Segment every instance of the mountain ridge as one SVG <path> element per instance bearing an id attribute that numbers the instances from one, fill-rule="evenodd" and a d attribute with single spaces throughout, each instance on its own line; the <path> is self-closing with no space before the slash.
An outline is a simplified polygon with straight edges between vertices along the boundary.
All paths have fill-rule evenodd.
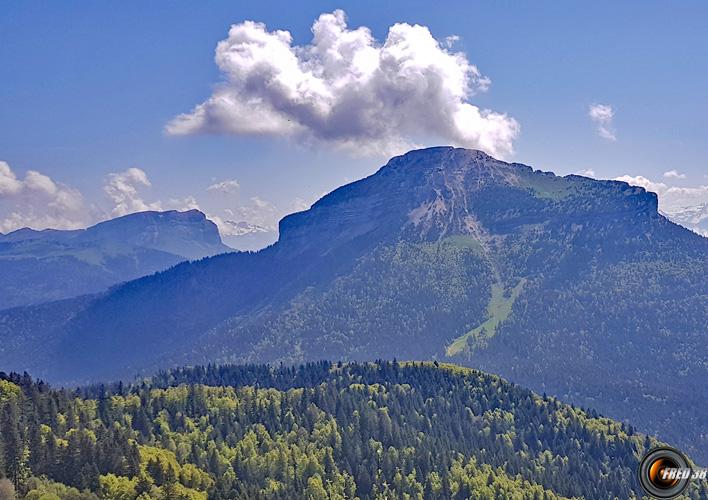
<path id="1" fill-rule="evenodd" d="M 708 241 L 658 214 L 656 194 L 620 181 L 600 181 L 576 175 L 561 177 L 520 164 L 504 163 L 477 151 L 449 148 L 431 148 L 396 157 L 371 176 L 341 187 L 317 201 L 310 209 L 281 219 L 279 242 L 259 252 L 223 255 L 188 264 L 122 285 L 88 302 L 74 315 L 42 334 L 52 338 L 51 348 L 40 346 L 36 361 L 0 354 L 0 363 L 61 381 L 130 376 L 157 367 L 210 362 L 301 362 L 319 359 L 447 359 L 446 349 L 457 339 L 469 333 L 450 359 L 499 374 L 540 392 L 547 392 L 618 418 L 684 447 L 704 461 L 702 438 L 694 438 L 695 429 L 708 429 L 708 423 L 699 409 L 708 403 L 706 390 L 669 389 L 658 381 L 668 379 L 690 385 L 690 380 L 706 376 L 704 331 L 708 331 L 708 314 L 705 308 Z M 12 333 L 1 325 L 20 323 L 16 313 L 0 317 L 0 339 Z M 493 315 L 524 279 L 524 283 L 505 314 Z"/>
<path id="2" fill-rule="evenodd" d="M 168 268 L 184 260 L 195 259 L 232 250 L 221 243 L 217 227 L 201 211 L 139 212 L 101 222 L 88 228 L 67 231 L 51 229 L 39 230 L 24 228 L 0 236 L 0 269 L 3 275 L 0 279 L 0 301 L 4 308 L 33 304 L 102 291 L 115 284 Z"/>

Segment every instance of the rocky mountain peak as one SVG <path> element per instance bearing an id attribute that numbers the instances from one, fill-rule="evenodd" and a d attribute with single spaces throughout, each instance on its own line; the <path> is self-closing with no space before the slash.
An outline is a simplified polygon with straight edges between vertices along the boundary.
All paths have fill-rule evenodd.
<path id="1" fill-rule="evenodd" d="M 641 218 L 658 217 L 656 195 L 641 188 L 617 181 L 601 181 L 574 175 L 562 177 L 518 163 L 508 163 L 494 158 L 481 151 L 449 147 L 434 147 L 412 151 L 392 159 L 371 176 L 338 188 L 316 202 L 310 210 L 286 216 L 280 223 L 280 244 L 292 250 L 293 246 L 305 248 L 319 247 L 325 250 L 368 234 L 381 238 L 405 236 L 429 240 L 457 234 L 505 233 L 545 221 L 552 216 L 570 223 L 596 218 L 610 221 L 633 214 Z"/>
<path id="2" fill-rule="evenodd" d="M 224 252 L 231 250 L 222 243 L 217 226 L 200 211 L 193 209 L 185 211 L 146 211 L 131 214 L 106 221 L 87 229 L 82 237 L 89 240 L 105 240 L 164 251 L 192 259 Z"/>

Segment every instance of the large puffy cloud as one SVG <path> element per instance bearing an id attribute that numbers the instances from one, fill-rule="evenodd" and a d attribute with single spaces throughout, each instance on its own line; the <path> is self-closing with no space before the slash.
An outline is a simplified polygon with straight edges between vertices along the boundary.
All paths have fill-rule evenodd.
<path id="1" fill-rule="evenodd" d="M 708 184 L 695 187 L 686 187 L 670 186 L 662 182 L 655 182 L 643 176 L 636 176 L 624 175 L 614 179 L 639 186 L 658 195 L 659 205 L 660 210 L 670 219 L 708 237 Z"/>
<path id="2" fill-rule="evenodd" d="M 89 219 L 81 193 L 77 190 L 61 183 L 56 182 L 48 176 L 34 170 L 27 171 L 22 179 L 17 176 L 8 163 L 0 160 L 0 232 L 4 233 L 24 227 L 30 227 L 36 229 L 54 228 L 63 229 L 71 229 L 82 227 Z"/>
<path id="3" fill-rule="evenodd" d="M 479 148 L 499 157 L 509 154 L 519 130 L 518 122 L 504 114 L 480 108 L 469 102 L 476 92 L 487 90 L 490 83 L 462 52 L 451 52 L 452 37 L 441 45 L 431 34 L 428 27 L 403 23 L 392 25 L 383 44 L 376 42 L 368 28 L 348 29 L 343 10 L 320 15 L 312 27 L 313 39 L 309 45 L 293 46 L 291 33 L 282 30 L 268 31 L 265 24 L 249 21 L 232 26 L 226 39 L 217 44 L 215 60 L 225 77 L 225 82 L 217 86 L 212 96 L 190 112 L 178 116 L 166 125 L 168 134 L 221 133 L 243 135 L 255 134 L 295 137 L 303 141 L 329 144 L 361 153 L 393 153 L 409 147 L 417 140 L 441 140 L 455 145 Z"/>

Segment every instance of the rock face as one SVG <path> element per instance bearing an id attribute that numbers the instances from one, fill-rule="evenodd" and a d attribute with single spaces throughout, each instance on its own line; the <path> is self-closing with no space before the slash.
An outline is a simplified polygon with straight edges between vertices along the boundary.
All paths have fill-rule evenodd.
<path id="1" fill-rule="evenodd" d="M 39 303 L 102 291 L 115 284 L 166 269 L 184 260 L 195 259 L 230 251 L 221 241 L 216 226 L 196 209 L 184 212 L 173 211 L 135 213 L 100 223 L 87 229 L 70 231 L 21 229 L 6 235 L 0 235 L 0 309 Z"/>
<path id="2" fill-rule="evenodd" d="M 216 225 L 200 211 L 194 209 L 186 211 L 167 211 L 163 212 L 149 211 L 136 213 L 110 220 L 96 225 L 86 230 L 82 236 L 85 241 L 118 245 L 122 243 L 131 246 L 152 249 L 180 256 L 192 260 L 230 251 L 222 242 Z"/>
<path id="3" fill-rule="evenodd" d="M 530 223 L 547 222 L 548 218 L 574 220 L 588 217 L 617 219 L 627 216 L 658 219 L 656 194 L 618 181 L 598 181 L 578 176 L 557 177 L 553 173 L 536 171 L 525 165 L 500 162 L 480 151 L 448 148 L 431 148 L 412 152 L 392 159 L 386 166 L 368 178 L 339 188 L 315 203 L 310 210 L 285 217 L 281 222 L 279 246 L 283 247 L 319 245 L 326 242 L 327 247 L 347 242 L 372 231 L 390 236 L 421 240 L 438 240 L 454 234 L 474 234 L 483 229 L 508 231 Z"/>
<path id="4" fill-rule="evenodd" d="M 619 181 L 600 181 L 578 176 L 560 177 L 522 165 L 500 162 L 480 152 L 450 148 L 431 148 L 396 157 L 374 174 L 331 192 L 305 211 L 283 218 L 278 243 L 259 252 L 230 254 L 178 266 L 166 272 L 124 284 L 95 299 L 0 314 L 0 340 L 13 338 L 13 346 L 0 353 L 0 366 L 27 370 L 51 380 L 70 382 L 130 376 L 177 364 L 204 362 L 295 362 L 324 359 L 449 359 L 491 371 L 528 386 L 630 422 L 706 460 L 708 388 L 694 382 L 708 378 L 706 363 L 708 240 L 673 223 L 657 212 L 657 195 Z"/>

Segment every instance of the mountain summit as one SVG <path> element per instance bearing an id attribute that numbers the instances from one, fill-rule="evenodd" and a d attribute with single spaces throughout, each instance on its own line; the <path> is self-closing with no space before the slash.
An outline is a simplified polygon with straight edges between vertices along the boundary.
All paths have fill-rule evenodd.
<path id="1" fill-rule="evenodd" d="M 102 222 L 86 229 L 65 231 L 48 229 L 40 231 L 24 228 L 0 237 L 0 309 L 55 300 L 101 291 L 118 282 L 127 281 L 168 268 L 184 260 L 195 259 L 230 251 L 221 241 L 217 227 L 198 209 L 183 212 L 175 211 L 158 212 L 152 211 L 135 213 Z"/>
<path id="2" fill-rule="evenodd" d="M 708 389 L 692 383 L 708 377 L 706 362 L 708 240 L 671 222 L 657 212 L 657 195 L 623 182 L 596 180 L 574 175 L 560 177 L 519 164 L 501 162 L 479 151 L 443 147 L 414 151 L 394 158 L 372 176 L 334 190 L 305 211 L 287 216 L 280 223 L 280 241 L 260 252 L 223 255 L 177 266 L 165 272 L 128 283 L 90 300 L 12 311 L 0 317 L 0 340 L 13 338 L 13 346 L 0 353 L 0 366 L 28 370 L 58 382 L 129 376 L 177 364 L 203 362 L 297 362 L 322 359 L 449 359 L 497 373 L 520 383 L 631 422 L 644 431 L 654 433 L 706 460 Z"/>
<path id="3" fill-rule="evenodd" d="M 441 147 L 413 151 L 393 159 L 372 176 L 342 187 L 325 196 L 308 210 L 285 217 L 280 224 L 280 245 L 290 248 L 294 240 L 304 239 L 338 244 L 372 232 L 391 238 L 403 237 L 410 240 L 433 241 L 457 234 L 467 234 L 482 242 L 487 235 L 507 232 L 513 229 L 552 217 L 557 220 L 574 220 L 585 217 L 607 217 L 614 219 L 628 215 L 644 218 L 658 218 L 656 195 L 641 188 L 615 181 L 599 181 L 579 176 L 556 177 L 553 173 L 539 171 L 523 164 L 502 162 L 480 151 Z"/>

